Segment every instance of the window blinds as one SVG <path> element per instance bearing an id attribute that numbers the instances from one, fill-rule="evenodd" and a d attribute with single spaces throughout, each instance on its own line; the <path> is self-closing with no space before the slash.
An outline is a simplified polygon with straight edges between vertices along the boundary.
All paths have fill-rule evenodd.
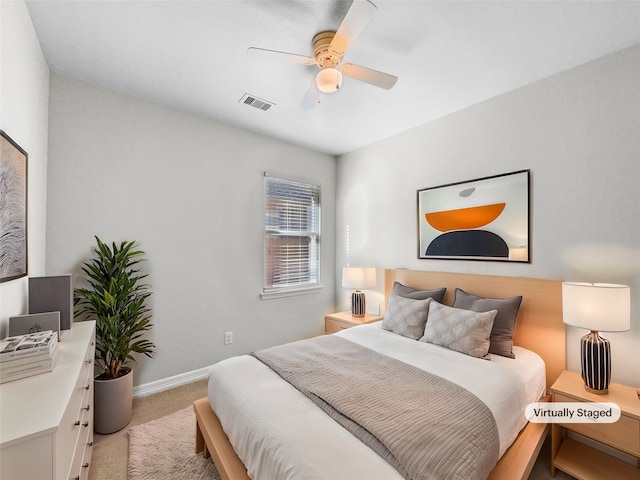
<path id="1" fill-rule="evenodd" d="M 289 288 L 312 286 L 319 283 L 320 221 L 320 185 L 301 181 L 274 177 L 266 175 L 264 181 L 265 213 L 264 262 L 264 273 L 263 288 L 265 292 Z"/>

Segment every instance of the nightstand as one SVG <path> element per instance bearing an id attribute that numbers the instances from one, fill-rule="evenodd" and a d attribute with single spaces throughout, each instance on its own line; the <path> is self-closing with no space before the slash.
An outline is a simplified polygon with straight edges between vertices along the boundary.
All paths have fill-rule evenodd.
<path id="1" fill-rule="evenodd" d="M 640 462 L 636 462 L 636 467 L 590 446 L 585 445 L 567 436 L 567 430 L 571 431 L 640 459 L 640 401 L 634 388 L 618 384 L 610 384 L 608 395 L 598 395 L 586 391 L 580 373 L 564 371 L 551 388 L 553 402 L 614 402 L 621 408 L 621 417 L 617 422 L 608 424 L 581 423 L 559 424 L 552 424 L 552 463 L 551 470 L 554 477 L 557 468 L 579 479 L 640 479 Z"/>
<path id="2" fill-rule="evenodd" d="M 344 329 L 350 328 L 354 326 L 370 323 L 382 320 L 383 316 L 367 314 L 363 317 L 356 317 L 351 314 L 351 311 L 344 311 L 325 315 L 325 333 L 328 334 L 334 333 Z"/>

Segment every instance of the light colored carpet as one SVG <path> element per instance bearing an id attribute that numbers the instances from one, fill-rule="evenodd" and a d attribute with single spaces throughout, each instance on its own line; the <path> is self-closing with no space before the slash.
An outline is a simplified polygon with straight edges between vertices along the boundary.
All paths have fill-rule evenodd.
<path id="1" fill-rule="evenodd" d="M 195 430 L 195 415 L 192 407 L 187 407 L 173 414 L 129 428 L 129 447 L 128 476 L 129 480 L 220 480 L 220 477 L 210 458 L 205 459 L 202 454 L 194 454 Z"/>

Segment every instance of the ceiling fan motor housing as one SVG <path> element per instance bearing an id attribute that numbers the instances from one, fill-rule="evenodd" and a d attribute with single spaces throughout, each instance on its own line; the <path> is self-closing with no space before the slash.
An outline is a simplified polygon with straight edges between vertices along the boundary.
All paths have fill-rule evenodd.
<path id="1" fill-rule="evenodd" d="M 331 42 L 336 34 L 336 31 L 324 31 L 317 34 L 313 37 L 312 44 L 314 51 L 314 56 L 319 67 L 322 68 L 337 68 L 342 58 L 342 55 L 332 51 L 330 47 Z"/>

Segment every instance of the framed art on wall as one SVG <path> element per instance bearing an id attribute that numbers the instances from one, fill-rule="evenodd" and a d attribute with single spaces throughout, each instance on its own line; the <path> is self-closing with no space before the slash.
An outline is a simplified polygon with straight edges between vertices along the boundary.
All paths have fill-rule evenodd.
<path id="1" fill-rule="evenodd" d="M 28 275 L 27 274 L 27 153 L 3 131 L 0 129 L 0 283 Z"/>
<path id="2" fill-rule="evenodd" d="M 491 261 L 530 262 L 529 221 L 529 169 L 514 172 L 417 190 L 418 227 L 418 259 L 428 259 L 487 260 Z"/>

